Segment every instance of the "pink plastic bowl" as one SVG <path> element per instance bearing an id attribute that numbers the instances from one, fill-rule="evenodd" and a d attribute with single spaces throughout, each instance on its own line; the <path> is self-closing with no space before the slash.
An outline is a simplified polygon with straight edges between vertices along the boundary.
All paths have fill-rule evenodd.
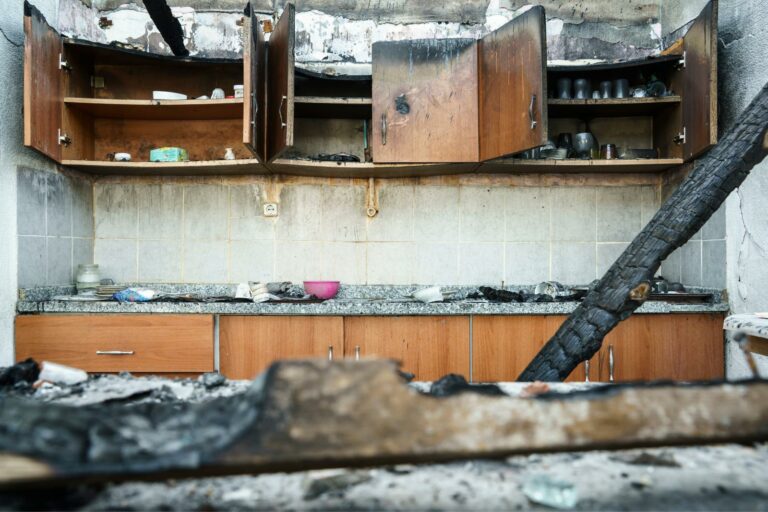
<path id="1" fill-rule="evenodd" d="M 330 299 L 336 296 L 340 286 L 340 281 L 305 281 L 303 282 L 305 293 L 313 295 L 320 299 Z"/>

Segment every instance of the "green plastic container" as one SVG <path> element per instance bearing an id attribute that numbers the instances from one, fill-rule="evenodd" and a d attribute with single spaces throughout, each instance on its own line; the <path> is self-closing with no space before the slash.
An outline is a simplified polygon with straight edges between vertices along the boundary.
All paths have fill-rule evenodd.
<path id="1" fill-rule="evenodd" d="M 163 147 L 150 150 L 150 162 L 176 162 L 187 161 L 189 160 L 187 151 L 185 149 L 176 147 Z"/>

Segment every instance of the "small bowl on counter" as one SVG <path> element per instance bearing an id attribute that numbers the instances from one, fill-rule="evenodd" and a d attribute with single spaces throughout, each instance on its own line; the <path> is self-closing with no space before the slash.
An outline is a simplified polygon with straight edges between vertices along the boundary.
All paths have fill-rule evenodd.
<path id="1" fill-rule="evenodd" d="M 320 299 L 327 300 L 335 297 L 338 292 L 340 285 L 340 281 L 304 281 L 303 284 L 305 293 L 312 295 Z"/>

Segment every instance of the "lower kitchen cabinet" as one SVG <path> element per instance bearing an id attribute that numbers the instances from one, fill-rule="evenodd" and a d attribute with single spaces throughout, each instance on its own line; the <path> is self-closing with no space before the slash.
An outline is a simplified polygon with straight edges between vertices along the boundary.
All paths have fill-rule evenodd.
<path id="1" fill-rule="evenodd" d="M 724 377 L 724 343 L 721 314 L 636 314 L 617 326 L 606 338 L 601 349 L 590 361 L 590 380 L 608 382 L 610 378 L 609 351 L 613 351 L 613 375 L 616 382 L 642 380 L 693 380 L 720 379 Z M 473 380 L 479 382 L 515 380 L 542 346 L 552 336 L 567 317 L 559 315 L 547 316 L 474 316 L 473 321 Z M 584 364 L 580 364 L 567 381 L 583 381 L 585 377 Z"/>
<path id="2" fill-rule="evenodd" d="M 328 357 L 331 350 L 335 358 L 343 355 L 344 321 L 342 317 L 313 316 L 222 316 L 219 323 L 220 335 L 220 370 L 223 375 L 231 379 L 252 379 L 263 371 L 273 362 L 280 359 L 319 357 Z"/>
<path id="3" fill-rule="evenodd" d="M 469 318 L 465 316 L 432 316 L 402 317 L 387 316 L 383 317 L 344 317 L 345 358 L 374 357 L 395 359 L 402 362 L 401 370 L 415 374 L 415 380 L 426 381 L 437 379 L 449 373 L 461 374 L 468 378 L 469 374 L 469 343 L 470 337 Z"/>
<path id="4" fill-rule="evenodd" d="M 214 324 L 212 315 L 190 315 L 132 314 L 128 315 L 95 314 L 91 315 L 17 315 L 15 324 L 16 334 L 15 352 L 17 361 L 31 357 L 38 361 L 49 361 L 80 368 L 88 372 L 101 373 L 128 371 L 134 373 L 165 373 L 180 374 L 209 372 L 214 370 Z"/>

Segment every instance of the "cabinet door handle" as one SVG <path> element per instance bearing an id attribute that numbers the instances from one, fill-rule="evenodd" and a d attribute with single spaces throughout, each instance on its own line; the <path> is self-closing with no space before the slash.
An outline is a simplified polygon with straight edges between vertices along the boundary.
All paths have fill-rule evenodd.
<path id="1" fill-rule="evenodd" d="M 329 346 L 328 349 L 328 359 L 329 361 L 333 361 L 333 346 Z"/>
<path id="2" fill-rule="evenodd" d="M 614 353 L 614 349 L 613 345 L 609 345 L 608 349 L 609 365 L 609 382 L 614 382 L 614 374 L 615 364 Z"/>
<path id="3" fill-rule="evenodd" d="M 109 350 L 101 351 L 103 350 L 97 350 L 95 355 L 112 355 L 117 356 L 134 355 L 135 351 L 129 351 Z"/>
<path id="4" fill-rule="evenodd" d="M 530 103 L 529 108 L 529 117 L 531 125 L 530 127 L 533 131 L 537 125 L 537 121 L 535 119 L 534 113 L 536 98 L 537 98 L 536 94 L 532 94 Z"/>
<path id="5" fill-rule="evenodd" d="M 280 104 L 278 110 L 281 126 L 281 128 L 285 128 L 288 126 L 287 125 L 284 120 L 282 112 L 283 106 L 287 100 L 287 96 L 282 96 Z"/>
<path id="6" fill-rule="evenodd" d="M 387 143 L 387 118 L 386 113 L 382 114 L 381 115 L 381 139 L 382 145 L 386 145 Z"/>
<path id="7" fill-rule="evenodd" d="M 360 346 L 355 346 L 355 359 L 357 362 L 360 358 Z"/>
<path id="8" fill-rule="evenodd" d="M 591 361 L 587 360 L 584 362 L 585 372 L 585 382 L 590 382 L 589 374 L 590 372 L 590 362 Z"/>

